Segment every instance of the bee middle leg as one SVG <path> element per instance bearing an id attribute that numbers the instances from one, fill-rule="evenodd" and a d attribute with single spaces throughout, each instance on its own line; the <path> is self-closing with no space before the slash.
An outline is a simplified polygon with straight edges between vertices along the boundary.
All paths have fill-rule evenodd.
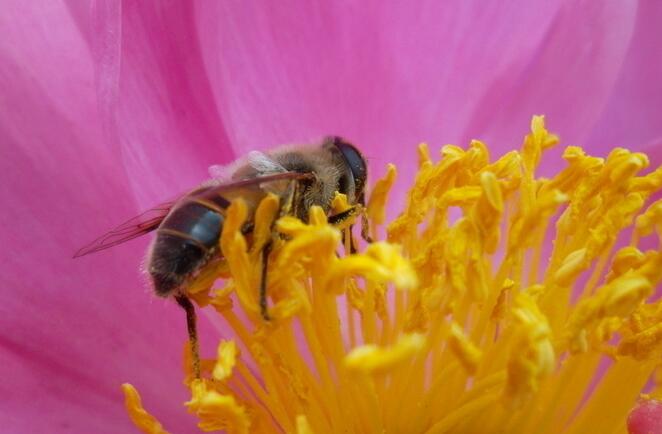
<path id="1" fill-rule="evenodd" d="M 268 241 L 263 247 L 261 252 L 262 260 L 262 266 L 260 282 L 259 295 L 259 300 L 261 315 L 265 321 L 270 321 L 270 317 L 268 313 L 267 286 L 267 279 L 268 259 L 271 252 L 272 246 L 272 241 Z"/>

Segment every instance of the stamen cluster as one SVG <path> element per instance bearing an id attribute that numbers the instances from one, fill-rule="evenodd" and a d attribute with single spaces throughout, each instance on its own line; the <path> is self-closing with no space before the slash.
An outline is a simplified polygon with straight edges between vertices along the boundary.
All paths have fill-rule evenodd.
<path id="1" fill-rule="evenodd" d="M 238 200 L 229 207 L 220 243 L 226 262 L 200 276 L 189 292 L 200 306 L 211 306 L 234 333 L 232 339 L 220 342 L 216 359 L 203 361 L 203 379 L 186 378 L 193 397 L 186 405 L 204 431 L 225 429 L 230 433 L 474 433 L 478 432 L 549 433 L 624 432 L 627 413 L 657 367 L 662 353 L 662 303 L 650 300 L 662 277 L 662 200 L 651 200 L 662 187 L 662 168 L 640 176 L 648 161 L 645 155 L 615 148 L 606 159 L 586 155 L 579 147 L 570 146 L 562 154 L 567 166 L 549 180 L 535 175 L 544 151 L 559 141 L 545 129 L 542 117 L 535 117 L 521 149 L 492 162 L 486 145 L 474 140 L 466 150 L 455 146 L 443 146 L 439 162 L 433 162 L 426 145 L 419 146 L 419 170 L 404 210 L 386 229 L 386 241 L 379 241 L 389 191 L 396 177 L 395 166 L 374 186 L 366 212 L 371 221 L 373 242 L 350 255 L 349 244 L 352 219 L 339 228 L 329 225 L 322 209 L 312 208 L 308 223 L 289 217 L 278 218 L 278 199 L 269 195 L 256 212 L 253 237 L 248 241 L 240 230 L 247 217 L 245 204 Z M 272 251 L 268 272 L 271 322 L 261 318 L 258 297 L 261 247 L 272 238 L 273 227 L 280 236 Z M 135 391 L 126 385 L 128 409 L 134 422 L 146 432 L 166 432 L 142 407 Z M 341 195 L 333 203 L 338 213 L 350 206 Z M 659 239 L 656 249 L 644 249 L 654 232 Z M 212 284 L 220 277 L 227 278 L 219 290 Z"/>

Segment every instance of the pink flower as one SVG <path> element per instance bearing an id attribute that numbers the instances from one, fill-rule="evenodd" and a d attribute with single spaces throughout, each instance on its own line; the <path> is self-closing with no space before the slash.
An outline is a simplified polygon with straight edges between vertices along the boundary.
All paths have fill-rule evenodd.
<path id="1" fill-rule="evenodd" d="M 181 350 L 186 335 L 180 310 L 172 303 L 155 300 L 140 277 L 139 266 L 147 238 L 75 261 L 70 257 L 78 247 L 124 219 L 203 180 L 210 164 L 226 163 L 249 150 L 267 148 L 281 143 L 310 141 L 332 132 L 349 138 L 364 149 L 377 176 L 389 161 L 397 164 L 403 181 L 413 176 L 418 142 L 465 144 L 471 138 L 482 138 L 496 155 L 517 147 L 533 113 L 544 113 L 551 129 L 562 134 L 563 144 L 581 144 L 591 153 L 602 154 L 617 144 L 649 153 L 654 164 L 662 161 L 662 58 L 658 54 L 662 5 L 656 2 L 626 3 L 504 4 L 433 2 L 384 7 L 381 3 L 239 2 L 28 2 L 7 0 L 0 15 L 0 111 L 4 259 L 0 331 L 2 366 L 0 425 L 7 432 L 123 432 L 131 430 L 118 386 L 129 379 L 139 388 L 150 409 L 173 432 L 189 432 L 195 423 L 180 408 L 188 393 L 181 385 Z M 204 324 L 203 336 L 219 337 L 213 324 Z M 405 192 L 400 188 L 391 199 L 401 201 Z"/>

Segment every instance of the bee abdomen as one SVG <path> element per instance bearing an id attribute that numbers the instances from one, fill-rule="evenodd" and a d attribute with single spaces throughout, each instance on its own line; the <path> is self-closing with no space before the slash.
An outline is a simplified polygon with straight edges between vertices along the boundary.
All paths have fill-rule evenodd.
<path id="1" fill-rule="evenodd" d="M 207 255 L 207 250 L 202 248 L 200 245 L 180 236 L 164 233 L 158 235 L 154 243 L 149 266 L 149 272 L 152 278 L 155 292 L 161 296 L 168 296 L 180 288 L 188 276 L 199 268 L 203 263 Z"/>
<path id="2" fill-rule="evenodd" d="M 189 201 L 174 209 L 163 222 L 157 231 L 149 263 L 149 272 L 152 278 L 155 291 L 160 296 L 170 296 L 185 283 L 187 278 L 205 264 L 218 243 L 224 218 L 220 213 L 198 202 Z"/>
<path id="3" fill-rule="evenodd" d="M 168 215 L 159 228 L 158 232 L 177 233 L 182 234 L 184 238 L 189 238 L 195 242 L 199 243 L 206 248 L 210 248 L 216 245 L 220 236 L 221 226 L 223 222 L 223 216 L 217 211 L 209 207 L 198 202 L 187 202 L 176 208 Z"/>

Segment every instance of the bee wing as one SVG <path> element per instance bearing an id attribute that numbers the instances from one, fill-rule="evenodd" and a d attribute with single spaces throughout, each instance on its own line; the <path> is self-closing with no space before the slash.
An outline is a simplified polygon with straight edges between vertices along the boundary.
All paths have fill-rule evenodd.
<path id="1" fill-rule="evenodd" d="M 199 197 L 204 197 L 209 195 L 218 194 L 237 189 L 256 186 L 266 191 L 271 191 L 270 186 L 279 182 L 312 179 L 316 176 L 310 172 L 280 172 L 266 175 L 243 179 L 229 183 L 217 185 L 207 186 L 193 193 L 192 196 Z"/>
<path id="2" fill-rule="evenodd" d="M 100 251 L 120 244 L 148 233 L 158 228 L 161 223 L 180 199 L 161 204 L 127 221 L 78 250 L 72 257 L 76 258 Z M 202 197 L 235 189 L 256 186 L 270 192 L 270 185 L 280 182 L 308 179 L 315 177 L 312 173 L 286 172 L 277 173 L 245 179 L 229 183 L 214 185 L 207 185 L 189 194 L 195 197 Z"/>
<path id="3" fill-rule="evenodd" d="M 280 173 L 287 172 L 287 169 L 279 163 L 265 154 L 261 152 L 257 151 L 250 151 L 247 156 L 247 161 L 250 166 L 258 173 L 264 175 L 276 173 Z"/>
<path id="4" fill-rule="evenodd" d="M 73 257 L 76 258 L 100 251 L 112 247 L 143 235 L 156 229 L 168 214 L 177 201 L 171 201 L 159 205 L 135 217 L 128 220 L 114 229 L 108 232 L 77 251 Z"/>
<path id="5" fill-rule="evenodd" d="M 208 172 L 211 180 L 215 181 L 217 183 L 221 183 L 226 182 L 231 178 L 231 174 L 230 170 L 232 165 L 212 165 L 208 167 Z"/>
<path id="6" fill-rule="evenodd" d="M 286 168 L 266 154 L 258 151 L 250 151 L 247 156 L 227 165 L 212 165 L 207 169 L 211 179 L 204 184 L 209 185 L 214 185 L 219 186 L 233 183 L 236 179 L 235 173 L 240 167 L 245 166 L 251 168 L 251 178 L 275 173 L 287 172 Z"/>

